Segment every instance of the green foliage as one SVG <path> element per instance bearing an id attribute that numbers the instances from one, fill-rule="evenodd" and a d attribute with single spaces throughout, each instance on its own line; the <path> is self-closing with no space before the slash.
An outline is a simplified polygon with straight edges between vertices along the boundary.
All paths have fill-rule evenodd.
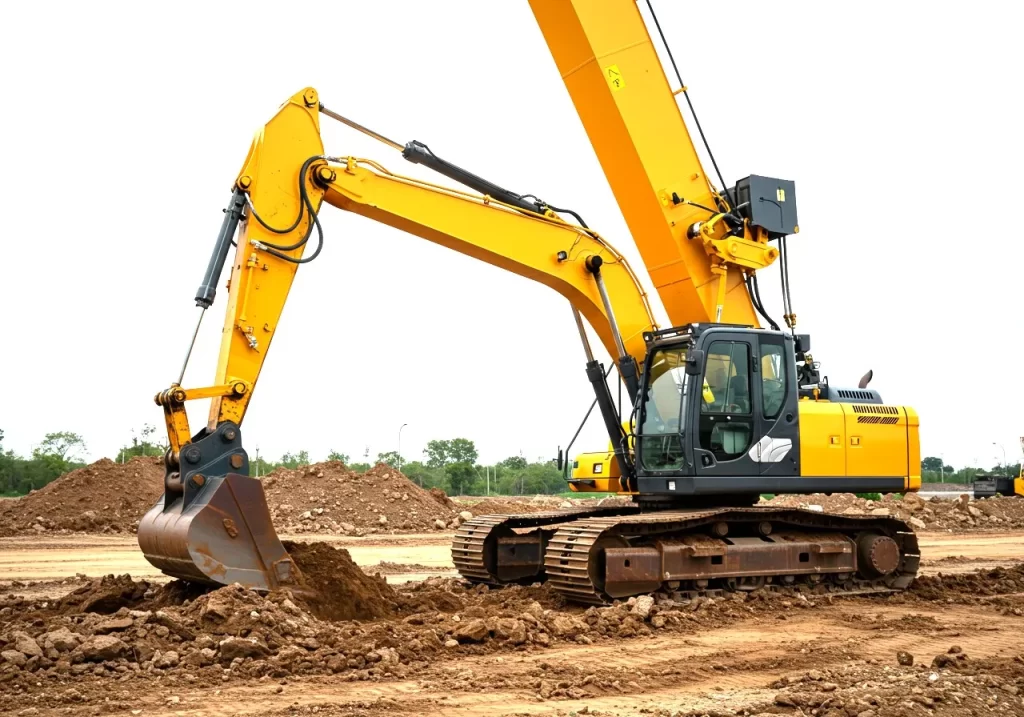
<path id="1" fill-rule="evenodd" d="M 473 466 L 476 462 L 478 457 L 477 450 L 473 441 L 463 438 L 456 438 L 449 440 L 435 440 L 429 441 L 424 452 L 428 458 L 427 464 L 433 468 L 442 468 L 448 465 L 458 463 L 466 463 Z"/>
<path id="2" fill-rule="evenodd" d="M 114 460 L 118 463 L 124 462 L 138 456 L 161 456 L 167 449 L 166 445 L 155 442 L 151 437 L 156 433 L 156 429 L 153 425 L 146 423 L 140 430 L 141 440 L 138 438 L 133 430 L 132 445 L 124 447 L 119 451 Z"/>
<path id="3" fill-rule="evenodd" d="M 0 451 L 0 495 L 11 496 L 23 495 L 41 488 L 61 475 L 84 465 L 76 459 L 85 449 L 85 444 L 80 435 L 65 431 L 46 434 L 43 440 L 34 450 L 31 458 L 23 458 L 12 451 Z"/>
<path id="4" fill-rule="evenodd" d="M 303 450 L 294 454 L 290 453 L 284 454 L 275 466 L 285 467 L 291 469 L 295 469 L 301 466 L 309 465 L 309 456 L 308 451 Z"/>
<path id="5" fill-rule="evenodd" d="M 369 463 L 363 462 L 348 464 L 346 465 L 350 470 L 361 473 L 368 471 L 372 467 Z"/>
<path id="6" fill-rule="evenodd" d="M 379 453 L 377 457 L 377 463 L 383 463 L 397 469 L 401 462 L 398 453 L 394 451 L 386 451 L 388 452 Z"/>
<path id="7" fill-rule="evenodd" d="M 339 461 L 347 466 L 350 462 L 350 458 L 348 454 L 335 451 L 331 450 L 327 458 L 328 461 Z"/>
<path id="8" fill-rule="evenodd" d="M 437 469 L 431 468 L 420 461 L 413 461 L 408 463 L 403 463 L 402 470 L 403 474 L 418 485 L 426 489 L 437 487 L 445 490 L 445 474 L 443 469 Z"/>
<path id="9" fill-rule="evenodd" d="M 273 471 L 278 466 L 262 458 L 254 459 L 250 456 L 249 471 L 250 476 L 258 476 L 262 477 Z"/>
<path id="10" fill-rule="evenodd" d="M 954 473 L 955 469 L 951 466 L 945 465 L 943 459 L 932 456 L 923 458 L 921 462 L 922 471 L 933 471 L 937 473 L 943 472 L 948 473 Z"/>
<path id="11" fill-rule="evenodd" d="M 510 467 L 500 464 L 495 467 L 495 476 L 491 481 L 492 491 L 504 494 L 517 494 L 560 493 L 565 492 L 566 486 L 564 477 L 554 464 L 549 461 L 531 463 L 515 461 L 511 465 L 520 467 Z"/>
<path id="12" fill-rule="evenodd" d="M 520 470 L 525 469 L 528 464 L 525 458 L 521 456 L 511 456 L 498 463 L 498 466 L 512 470 Z"/>
<path id="13" fill-rule="evenodd" d="M 79 434 L 69 431 L 63 431 L 46 434 L 42 442 L 33 451 L 33 457 L 50 457 L 64 463 L 73 461 L 78 454 L 87 450 L 84 440 Z"/>
<path id="14" fill-rule="evenodd" d="M 856 496 L 864 500 L 879 501 L 882 499 L 882 494 L 875 492 L 871 492 L 867 493 L 857 493 Z"/>
<path id="15" fill-rule="evenodd" d="M 775 496 L 775 494 L 771 494 L 765 493 L 767 494 L 761 494 L 761 496 L 760 497 L 766 501 L 768 501 L 772 500 Z"/>
<path id="16" fill-rule="evenodd" d="M 440 472 L 444 477 L 444 489 L 451 495 L 469 495 L 479 492 L 475 489 L 480 477 L 475 465 L 478 455 L 475 445 L 471 440 L 463 438 L 456 438 L 448 440 L 430 440 L 424 452 L 427 457 L 427 467 Z"/>

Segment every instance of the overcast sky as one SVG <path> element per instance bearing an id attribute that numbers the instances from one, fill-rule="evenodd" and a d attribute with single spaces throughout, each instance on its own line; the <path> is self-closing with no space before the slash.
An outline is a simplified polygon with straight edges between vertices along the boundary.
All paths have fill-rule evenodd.
<path id="1" fill-rule="evenodd" d="M 504 185 L 577 210 L 641 269 L 640 259 L 526 0 L 401 2 L 307 3 L 17 3 L 6 9 L 0 42 L 3 130 L 0 134 L 3 246 L 0 422 L 6 447 L 27 455 L 47 431 L 72 430 L 86 437 L 89 460 L 113 455 L 144 422 L 163 426 L 152 396 L 176 378 L 197 311 L 193 301 L 235 176 L 256 131 L 294 91 L 314 85 L 325 105 L 400 141 L 423 140 L 439 155 Z M 1024 435 L 1021 225 L 1013 210 L 1022 195 L 1019 104 L 1021 16 L 1016 4 L 745 2 L 722 4 L 659 1 L 655 6 L 727 182 L 754 173 L 796 180 L 801 233 L 790 241 L 792 292 L 800 329 L 813 335 L 814 354 L 834 385 L 852 385 L 870 368 L 886 402 L 910 405 L 920 413 L 923 455 L 943 454 L 949 463 L 987 465 L 1019 456 L 1018 436 Z M 474 440 L 485 463 L 516 454 L 548 458 L 570 438 L 593 396 L 583 374 L 584 359 L 566 301 L 549 289 L 400 232 L 324 206 L 325 250 L 299 272 L 243 428 L 247 448 L 269 458 L 305 448 L 317 460 L 334 448 L 358 458 L 397 448 L 400 425 L 405 460 L 419 458 L 428 439 L 462 436 Z M 425 177 L 391 149 L 324 119 L 327 152 L 373 158 L 392 170 Z M 221 290 L 200 338 L 184 383 L 201 387 L 212 382 L 226 293 Z M 775 267 L 762 274 L 761 290 L 772 314 L 780 315 Z M 602 448 L 607 439 L 594 419 L 575 448 Z M 205 422 L 206 404 L 190 411 L 194 428 Z"/>

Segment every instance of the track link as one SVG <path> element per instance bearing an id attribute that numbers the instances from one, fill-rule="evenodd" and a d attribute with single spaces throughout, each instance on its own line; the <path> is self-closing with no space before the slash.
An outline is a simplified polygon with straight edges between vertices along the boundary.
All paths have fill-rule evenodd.
<path id="1" fill-rule="evenodd" d="M 542 530 L 577 520 L 601 516 L 634 514 L 640 512 L 633 505 L 603 508 L 579 508 L 540 513 L 509 515 L 490 515 L 476 517 L 460 526 L 452 543 L 452 559 L 458 572 L 470 582 L 500 585 L 509 583 L 498 577 L 494 558 L 495 542 L 498 536 L 513 534 L 524 529 Z M 542 571 L 529 580 L 533 582 L 543 579 Z"/>
<path id="2" fill-rule="evenodd" d="M 655 512 L 626 518 L 593 518 L 562 525 L 549 540 L 545 556 L 545 571 L 550 585 L 569 600 L 598 605 L 607 604 L 611 599 L 599 584 L 601 570 L 594 547 L 600 542 L 615 540 L 626 542 L 631 538 L 672 538 L 692 533 L 716 521 L 730 523 L 763 519 L 805 530 L 821 530 L 845 534 L 875 530 L 892 537 L 899 548 L 899 563 L 895 572 L 876 579 L 848 578 L 840 583 L 822 580 L 806 587 L 835 594 L 858 595 L 901 591 L 911 584 L 919 568 L 920 558 L 917 537 L 903 521 L 893 518 L 831 514 L 799 509 L 782 510 L 765 507 L 750 508 Z M 718 594 L 723 591 L 712 589 L 683 589 L 686 596 Z M 788 587 L 785 583 L 776 586 L 766 579 L 765 587 Z"/>
<path id="3" fill-rule="evenodd" d="M 755 575 L 734 577 L 750 590 L 752 585 L 768 588 L 791 587 L 840 595 L 866 594 L 899 591 L 909 586 L 917 573 L 920 561 L 917 537 L 905 522 L 889 517 L 821 513 L 803 509 L 781 509 L 764 506 L 643 512 L 634 506 L 625 507 L 565 510 L 547 513 L 503 516 L 480 516 L 462 525 L 452 543 L 452 559 L 460 574 L 469 581 L 497 586 L 515 582 L 545 581 L 571 601 L 603 605 L 614 599 L 603 587 L 605 549 L 649 552 L 658 544 L 695 544 L 698 551 L 707 546 L 724 545 L 710 534 L 713 525 L 740 526 L 769 521 L 796 540 L 804 540 L 822 552 L 850 552 L 848 545 L 858 536 L 869 532 L 892 540 L 885 541 L 897 568 L 876 579 L 837 570 L 819 572 L 781 569 L 776 576 L 762 570 Z M 527 545 L 535 551 L 544 551 L 537 564 L 503 579 L 498 558 L 499 541 Z M 720 594 L 717 584 L 722 582 L 712 573 L 709 580 L 651 582 L 649 573 L 631 595 L 662 589 L 688 596 Z M 848 539 L 841 551 L 834 546 Z"/>

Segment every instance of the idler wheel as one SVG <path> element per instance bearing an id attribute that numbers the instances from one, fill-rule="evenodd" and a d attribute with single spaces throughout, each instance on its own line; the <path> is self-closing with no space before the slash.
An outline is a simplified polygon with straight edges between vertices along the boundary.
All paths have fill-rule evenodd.
<path id="1" fill-rule="evenodd" d="M 896 541 L 887 536 L 875 534 L 863 534 L 857 539 L 859 573 L 863 576 L 869 578 L 876 578 L 888 575 L 896 570 L 900 561 L 900 552 Z"/>

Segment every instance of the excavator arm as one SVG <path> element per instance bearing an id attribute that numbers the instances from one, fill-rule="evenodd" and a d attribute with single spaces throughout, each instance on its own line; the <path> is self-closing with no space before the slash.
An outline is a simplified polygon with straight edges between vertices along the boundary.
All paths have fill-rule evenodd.
<path id="1" fill-rule="evenodd" d="M 634 385 L 645 354 L 644 333 L 657 329 L 644 292 L 625 258 L 592 229 L 568 223 L 549 210 L 541 213 L 479 195 L 397 175 L 372 160 L 325 156 L 320 136 L 321 105 L 316 91 L 309 87 L 290 98 L 257 134 L 236 181 L 224 222 L 195 302 L 203 312 L 212 305 L 236 229 L 240 226 L 230 274 L 226 314 L 216 375 L 212 387 L 188 390 L 177 383 L 155 397 L 164 410 L 170 446 L 166 459 L 165 495 L 140 523 L 139 540 L 148 559 L 166 572 L 188 579 L 270 586 L 293 579 L 294 568 L 273 532 L 259 482 L 248 478 L 248 458 L 241 444 L 240 428 L 299 265 L 318 256 L 324 240 L 317 214 L 325 203 L 361 215 L 549 286 L 568 299 L 574 310 L 586 318 L 617 363 L 627 386 Z M 185 405 L 195 398 L 213 398 L 207 426 L 193 436 Z M 596 390 L 608 393 L 600 365 L 589 355 L 588 374 Z M 609 431 L 622 434 L 617 416 L 605 416 Z"/>
<path id="2" fill-rule="evenodd" d="M 672 90 L 636 0 L 530 0 L 530 6 L 672 325 L 719 322 L 759 327 L 755 306 L 746 282 L 780 256 L 779 248 L 768 243 L 783 233 L 796 233 L 793 183 L 753 176 L 719 192 L 706 173 L 677 104 L 677 95 L 686 95 L 686 86 Z M 794 223 L 785 226 L 781 212 Z"/>

